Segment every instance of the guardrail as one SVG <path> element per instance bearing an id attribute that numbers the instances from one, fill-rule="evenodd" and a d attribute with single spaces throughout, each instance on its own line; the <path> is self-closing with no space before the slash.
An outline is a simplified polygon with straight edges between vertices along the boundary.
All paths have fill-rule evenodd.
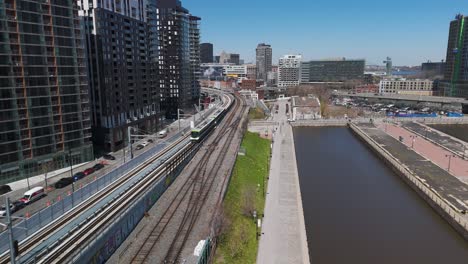
<path id="1" fill-rule="evenodd" d="M 431 199 L 432 202 L 441 209 L 462 228 L 463 236 L 468 240 L 468 221 L 464 216 L 460 216 L 461 210 L 458 209 L 430 188 L 427 183 L 423 182 L 411 171 L 407 167 L 403 165 L 390 153 L 385 149 L 380 146 L 377 142 L 365 133 L 357 126 L 354 124 L 350 123 L 350 128 L 357 134 L 376 151 L 384 158 L 396 169 L 409 181 L 416 187 L 425 194 L 427 198 Z M 455 229 L 459 230 L 458 228 Z"/>

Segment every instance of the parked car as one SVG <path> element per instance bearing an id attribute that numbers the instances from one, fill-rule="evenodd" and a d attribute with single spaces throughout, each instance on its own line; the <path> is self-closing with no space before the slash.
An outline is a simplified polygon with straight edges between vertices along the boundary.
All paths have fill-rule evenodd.
<path id="1" fill-rule="evenodd" d="M 42 198 L 46 196 L 45 192 L 43 187 L 35 187 L 24 193 L 24 196 L 20 200 L 18 200 L 27 205 Z"/>
<path id="2" fill-rule="evenodd" d="M 87 175 L 82 172 L 79 172 L 77 173 L 73 176 L 74 181 L 77 181 L 85 177 Z"/>
<path id="3" fill-rule="evenodd" d="M 59 181 L 54 184 L 56 185 L 54 185 L 56 189 L 60 189 L 65 187 L 73 183 L 73 178 L 71 177 L 65 177 L 67 178 L 63 178 L 59 180 Z"/>
<path id="4" fill-rule="evenodd" d="M 141 144 L 138 144 L 135 149 L 138 150 L 140 150 L 144 148 L 145 147 Z"/>
<path id="5" fill-rule="evenodd" d="M 4 194 L 12 191 L 11 187 L 8 185 L 1 185 L 0 188 L 0 195 L 3 195 Z"/>
<path id="6" fill-rule="evenodd" d="M 163 138 L 167 136 L 167 131 L 165 130 L 163 130 L 159 132 L 158 135 L 159 138 Z"/>
<path id="7" fill-rule="evenodd" d="M 109 154 L 105 154 L 103 157 L 104 159 L 109 160 L 114 160 L 117 159 L 113 156 Z"/>
<path id="8" fill-rule="evenodd" d="M 93 167 L 89 168 L 88 168 L 83 171 L 83 173 L 87 176 L 93 173 L 95 172 L 93 171 L 95 171 Z"/>
<path id="9" fill-rule="evenodd" d="M 10 204 L 10 213 L 12 214 L 23 208 L 24 208 L 25 204 L 19 201 L 15 201 L 11 203 Z M 0 216 L 6 216 L 6 209 L 5 205 L 4 205 L 0 207 Z"/>
<path id="10" fill-rule="evenodd" d="M 149 143 L 153 143 L 155 141 L 152 139 L 148 139 L 147 142 Z"/>
<path id="11" fill-rule="evenodd" d="M 97 171 L 105 167 L 104 166 L 104 165 L 100 163 L 97 164 L 93 166 L 93 167 L 95 171 Z"/>

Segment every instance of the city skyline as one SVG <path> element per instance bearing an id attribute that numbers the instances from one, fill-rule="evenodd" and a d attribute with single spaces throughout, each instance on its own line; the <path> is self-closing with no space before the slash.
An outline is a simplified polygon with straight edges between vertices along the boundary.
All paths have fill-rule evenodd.
<path id="1" fill-rule="evenodd" d="M 388 56 L 392 58 L 395 66 L 417 66 L 429 60 L 434 62 L 445 60 L 450 21 L 454 19 L 457 13 L 468 14 L 468 7 L 463 5 L 462 1 L 449 2 L 432 0 L 426 1 L 419 0 L 410 2 L 399 0 L 392 1 L 391 6 L 385 6 L 381 3 L 368 0 L 361 0 L 350 3 L 343 0 L 326 1 L 320 0 L 312 2 L 292 0 L 286 4 L 261 0 L 253 2 L 242 0 L 235 3 L 226 3 L 221 6 L 213 0 L 185 1 L 188 8 L 203 18 L 202 27 L 202 42 L 214 43 L 214 55 L 224 50 L 240 54 L 246 62 L 255 62 L 255 47 L 262 42 L 271 44 L 273 51 L 273 62 L 277 63 L 280 57 L 287 54 L 301 54 L 304 60 L 311 60 L 344 57 L 351 59 L 365 59 L 368 65 L 383 65 L 382 61 Z M 230 34 L 219 34 L 224 31 Z M 227 8 L 231 12 L 224 12 Z"/>

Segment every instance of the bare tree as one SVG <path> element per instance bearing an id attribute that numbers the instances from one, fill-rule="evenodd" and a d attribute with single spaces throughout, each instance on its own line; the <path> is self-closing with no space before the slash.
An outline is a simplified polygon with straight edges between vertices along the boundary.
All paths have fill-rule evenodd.
<path id="1" fill-rule="evenodd" d="M 227 232 L 231 226 L 232 222 L 230 218 L 226 215 L 223 205 L 216 210 L 212 224 L 212 231 L 213 237 L 218 237 L 223 235 L 227 233 Z"/>
<path id="2" fill-rule="evenodd" d="M 47 175 L 50 171 L 50 170 L 54 169 L 53 163 L 52 161 L 48 161 L 41 164 L 42 171 L 44 174 L 45 189 L 47 190 L 48 186 Z"/>

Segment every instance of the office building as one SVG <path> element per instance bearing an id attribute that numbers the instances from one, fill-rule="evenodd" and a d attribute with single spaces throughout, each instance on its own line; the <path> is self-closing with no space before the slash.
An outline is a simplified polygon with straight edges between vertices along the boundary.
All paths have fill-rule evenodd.
<path id="1" fill-rule="evenodd" d="M 300 69 L 302 57 L 301 55 L 286 55 L 279 59 L 278 72 L 278 87 L 282 87 L 295 86 L 299 85 L 300 81 Z"/>
<path id="2" fill-rule="evenodd" d="M 213 63 L 214 58 L 213 55 L 213 44 L 209 43 L 202 43 L 200 46 L 200 53 L 201 63 Z"/>
<path id="3" fill-rule="evenodd" d="M 216 63 L 220 63 L 220 56 L 214 56 L 214 61 L 212 62 Z"/>
<path id="4" fill-rule="evenodd" d="M 225 65 L 223 71 L 224 76 L 225 76 L 229 78 L 235 78 L 240 82 L 245 79 L 247 79 L 247 66 L 243 65 Z"/>
<path id="5" fill-rule="evenodd" d="M 462 15 L 457 15 L 455 20 L 451 21 L 450 26 L 447 51 L 445 73 L 443 82 L 439 83 L 442 90 L 443 95 L 453 97 L 459 97 L 468 98 L 468 36 L 467 38 L 468 30 L 468 18 Z"/>
<path id="6" fill-rule="evenodd" d="M 195 70 L 191 60 L 197 59 L 199 62 L 199 50 L 194 50 L 195 46 L 190 43 L 199 43 L 199 34 L 197 33 L 200 19 L 191 15 L 188 10 L 184 8 L 179 0 L 156 0 L 159 41 L 159 55 L 158 59 L 159 69 L 158 73 L 162 111 L 165 111 L 166 118 L 177 118 L 178 109 L 192 109 L 193 105 L 198 99 L 199 91 L 194 91 L 199 88 L 194 88 L 195 84 L 198 80 L 194 80 L 195 76 L 192 72 Z"/>
<path id="7" fill-rule="evenodd" d="M 240 56 L 241 55 L 237 54 L 230 53 L 229 55 L 229 59 L 228 63 L 231 63 L 235 65 L 240 65 Z"/>
<path id="8" fill-rule="evenodd" d="M 82 34 L 76 1 L 62 1 L 56 0 L 44 1 L 2 0 L 0 4 L 0 159 L 0 185 L 93 159 L 93 147 L 90 141 L 91 131 L 88 82 Z"/>
<path id="9" fill-rule="evenodd" d="M 190 24 L 189 28 L 190 42 L 190 62 L 191 66 L 190 73 L 191 87 L 192 91 L 188 96 L 194 100 L 200 96 L 200 85 L 199 80 L 201 77 L 201 69 L 200 64 L 201 66 L 200 35 L 200 24 L 201 18 L 194 16 L 189 16 Z"/>
<path id="10" fill-rule="evenodd" d="M 251 80 L 256 80 L 257 73 L 257 69 L 255 64 L 248 64 L 247 66 L 246 64 L 247 70 L 247 75 L 246 77 Z"/>
<path id="11" fill-rule="evenodd" d="M 127 2 L 116 0 L 102 2 L 96 0 L 92 2 L 82 1 L 80 14 L 84 21 L 86 34 L 92 108 L 93 140 L 95 145 L 107 151 L 115 151 L 125 146 L 128 140 L 128 126 L 137 128 L 148 133 L 157 132 L 159 123 L 159 93 L 155 60 L 158 54 L 155 43 L 157 39 L 157 32 L 149 26 L 147 16 L 155 16 L 155 4 L 141 5 L 141 1 L 133 0 Z"/>
<path id="12" fill-rule="evenodd" d="M 352 80 L 361 80 L 364 78 L 364 74 L 365 60 L 349 60 L 342 58 L 343 59 L 331 60 L 320 60 L 314 61 L 302 62 L 301 69 L 301 83 L 320 82 L 342 82 Z"/>
<path id="13" fill-rule="evenodd" d="M 257 78 L 258 80 L 267 81 L 267 76 L 268 72 L 272 71 L 272 50 L 271 46 L 264 43 L 262 43 L 257 45 L 256 52 L 256 58 Z"/>
<path id="14" fill-rule="evenodd" d="M 421 68 L 422 73 L 434 76 L 443 76 L 445 72 L 445 62 L 432 62 L 428 61 L 430 62 L 422 63 Z"/>
<path id="15" fill-rule="evenodd" d="M 393 94 L 414 95 L 418 95 L 429 96 L 433 95 L 433 80 L 408 79 L 400 78 L 391 78 L 389 79 L 384 79 L 380 81 L 379 88 L 379 93 L 384 94 Z"/>

